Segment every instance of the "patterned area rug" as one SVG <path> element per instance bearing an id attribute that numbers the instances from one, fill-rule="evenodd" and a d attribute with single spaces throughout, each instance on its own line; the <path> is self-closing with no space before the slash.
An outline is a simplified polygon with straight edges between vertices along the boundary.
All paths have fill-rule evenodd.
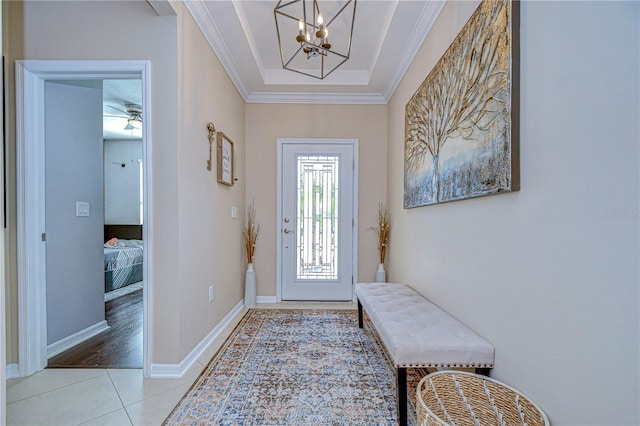
<path id="1" fill-rule="evenodd" d="M 377 336 L 368 323 L 364 330 L 358 328 L 356 310 L 264 310 L 256 309 L 248 312 L 217 354 L 212 359 L 201 375 L 165 421 L 164 425 L 397 425 L 395 381 L 394 372 L 377 340 Z M 425 371 L 408 369 L 410 399 L 415 402 L 415 387 Z M 409 425 L 415 425 L 415 408 L 409 405 Z"/>

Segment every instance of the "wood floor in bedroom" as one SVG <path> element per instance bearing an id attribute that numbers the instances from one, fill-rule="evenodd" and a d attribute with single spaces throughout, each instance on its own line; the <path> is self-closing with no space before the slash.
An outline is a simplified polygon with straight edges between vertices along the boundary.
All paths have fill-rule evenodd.
<path id="1" fill-rule="evenodd" d="M 105 319 L 112 328 L 48 360 L 48 368 L 143 368 L 143 334 L 142 330 L 143 320 L 143 289 L 117 298 L 105 303 Z"/>

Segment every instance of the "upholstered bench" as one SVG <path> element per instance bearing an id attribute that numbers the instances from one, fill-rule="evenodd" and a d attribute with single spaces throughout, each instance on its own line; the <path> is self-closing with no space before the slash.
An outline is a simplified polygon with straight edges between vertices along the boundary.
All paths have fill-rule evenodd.
<path id="1" fill-rule="evenodd" d="M 363 328 L 363 307 L 381 339 L 396 371 L 398 411 L 399 424 L 403 426 L 407 424 L 407 397 L 406 368 L 412 367 L 423 368 L 447 368 L 458 367 L 475 368 L 476 372 L 487 375 L 494 364 L 494 347 L 463 324 L 406 285 L 395 283 L 356 283 L 355 288 L 358 304 L 359 327 Z"/>

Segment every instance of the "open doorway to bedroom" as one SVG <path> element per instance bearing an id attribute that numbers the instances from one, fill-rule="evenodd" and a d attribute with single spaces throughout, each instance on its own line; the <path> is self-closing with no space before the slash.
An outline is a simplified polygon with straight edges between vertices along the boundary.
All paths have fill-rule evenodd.
<path id="1" fill-rule="evenodd" d="M 16 99 L 18 167 L 18 253 L 19 339 L 20 343 L 18 376 L 28 376 L 46 368 L 50 360 L 71 348 L 79 348 L 96 339 L 107 342 L 114 325 L 105 314 L 107 305 L 117 300 L 125 301 L 127 314 L 118 317 L 135 317 L 135 327 L 125 326 L 131 336 L 112 345 L 120 351 L 135 353 L 135 363 L 119 362 L 108 366 L 143 368 L 143 375 L 149 377 L 151 361 L 151 327 L 149 297 L 152 287 L 152 245 L 151 182 L 150 63 L 146 61 L 16 61 Z M 113 231 L 105 226 L 106 218 L 105 164 L 114 163 L 117 156 L 119 169 L 135 170 L 134 197 L 134 220 L 117 223 L 135 234 L 109 235 Z M 114 238 L 125 241 L 124 246 L 142 245 L 142 265 L 132 260 L 126 279 L 119 271 L 105 269 L 104 245 Z M 121 98 L 121 105 L 106 109 L 102 88 L 117 80 L 138 80 L 138 99 Z M 129 143 L 131 158 L 121 159 L 122 150 L 105 148 L 103 124 L 108 114 L 130 136 L 138 131 L 138 138 L 111 138 Z M 107 279 L 116 290 L 141 281 L 142 288 L 105 302 Z M 70 320 L 56 330 L 51 326 L 52 314 L 67 320 L 73 314 L 86 315 L 83 325 Z M 57 291 L 49 285 L 55 280 L 48 274 L 57 268 L 61 275 L 57 279 L 60 288 L 66 288 L 66 293 Z M 49 223 L 59 215 L 69 223 Z M 48 89 L 61 91 L 54 102 Z M 123 266 L 125 256 L 117 256 L 117 267 Z M 80 283 L 70 290 L 70 283 L 79 276 Z M 57 185 L 59 191 L 49 194 L 48 187 Z M 75 255 L 60 248 L 76 248 Z M 83 356 L 88 359 L 96 355 L 89 351 Z M 92 255 L 82 260 L 77 256 L 87 253 Z M 136 309 L 131 309 L 131 298 L 135 298 Z M 90 361 L 91 367 L 106 366 Z M 64 267 L 83 265 L 80 270 Z"/>
<path id="2" fill-rule="evenodd" d="M 142 368 L 143 364 L 143 210 L 144 179 L 142 155 L 142 87 L 140 79 L 106 79 L 102 80 L 62 80 L 45 82 L 45 217 L 47 233 L 47 336 L 49 368 Z M 66 206 L 83 197 L 94 202 L 86 202 L 86 216 L 69 216 Z M 69 159 L 74 157 L 78 163 L 69 174 Z M 73 248 L 69 249 L 69 235 L 74 235 Z M 81 300 L 82 307 L 76 306 L 75 299 Z M 102 297 L 94 302 L 96 292 Z"/>

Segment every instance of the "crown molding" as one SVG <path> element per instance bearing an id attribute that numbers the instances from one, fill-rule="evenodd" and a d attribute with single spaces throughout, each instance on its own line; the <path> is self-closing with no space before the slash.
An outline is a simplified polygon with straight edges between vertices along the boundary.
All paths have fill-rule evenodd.
<path id="1" fill-rule="evenodd" d="M 239 67 L 224 40 L 203 0 L 183 0 L 184 4 L 203 34 L 245 102 L 250 103 L 345 104 L 387 104 L 393 95 L 402 79 L 427 36 L 445 4 L 447 0 L 428 1 L 424 7 L 407 43 L 405 44 L 393 75 L 381 93 L 303 93 L 281 92 L 252 92 L 245 82 Z M 234 5 L 237 14 L 244 16 L 244 8 Z M 268 74 L 258 65 L 259 71 L 264 81 Z"/>
<path id="2" fill-rule="evenodd" d="M 248 23 L 243 3 L 239 1 L 233 1 L 233 5 L 241 25 L 245 34 L 253 57 L 256 63 L 259 72 L 263 81 L 265 81 L 265 67 L 263 63 L 262 58 L 260 51 L 256 45 L 255 38 L 252 28 Z"/>
<path id="3" fill-rule="evenodd" d="M 414 27 L 407 43 L 404 48 L 395 73 L 384 91 L 384 97 L 387 103 L 390 100 L 423 43 L 444 6 L 447 0 L 439 1 L 428 1 L 421 14 L 418 21 Z"/>
<path id="4" fill-rule="evenodd" d="M 183 0 L 183 2 L 223 66 L 225 70 L 238 90 L 243 99 L 247 101 L 249 91 L 243 80 L 238 67 L 220 33 L 204 2 L 199 0 Z"/>
<path id="5" fill-rule="evenodd" d="M 390 28 L 397 9 L 399 0 L 392 0 L 390 10 L 386 13 L 387 18 L 385 23 L 379 28 L 378 32 L 380 37 L 376 45 L 375 53 L 372 58 L 371 62 L 368 69 L 370 75 L 374 73 L 375 68 L 378 63 L 382 50 L 384 43 Z"/>
<path id="6" fill-rule="evenodd" d="M 175 10 L 168 0 L 147 0 L 147 2 L 154 10 L 158 16 L 173 16 L 177 15 Z"/>
<path id="7" fill-rule="evenodd" d="M 263 81 L 266 86 L 273 85 L 300 86 L 314 86 L 318 87 L 325 86 L 365 86 L 369 84 L 370 80 L 370 75 L 368 71 L 364 70 L 353 70 L 337 69 L 323 80 L 318 79 L 282 68 L 276 69 L 265 69 L 263 72 L 264 77 Z M 301 69 L 298 71 L 312 72 L 312 70 L 305 70 Z"/>
<path id="8" fill-rule="evenodd" d="M 387 101 L 383 95 L 379 93 L 319 93 L 275 92 L 251 92 L 245 101 L 248 103 L 280 103 L 303 104 L 374 104 L 387 104 Z"/>

